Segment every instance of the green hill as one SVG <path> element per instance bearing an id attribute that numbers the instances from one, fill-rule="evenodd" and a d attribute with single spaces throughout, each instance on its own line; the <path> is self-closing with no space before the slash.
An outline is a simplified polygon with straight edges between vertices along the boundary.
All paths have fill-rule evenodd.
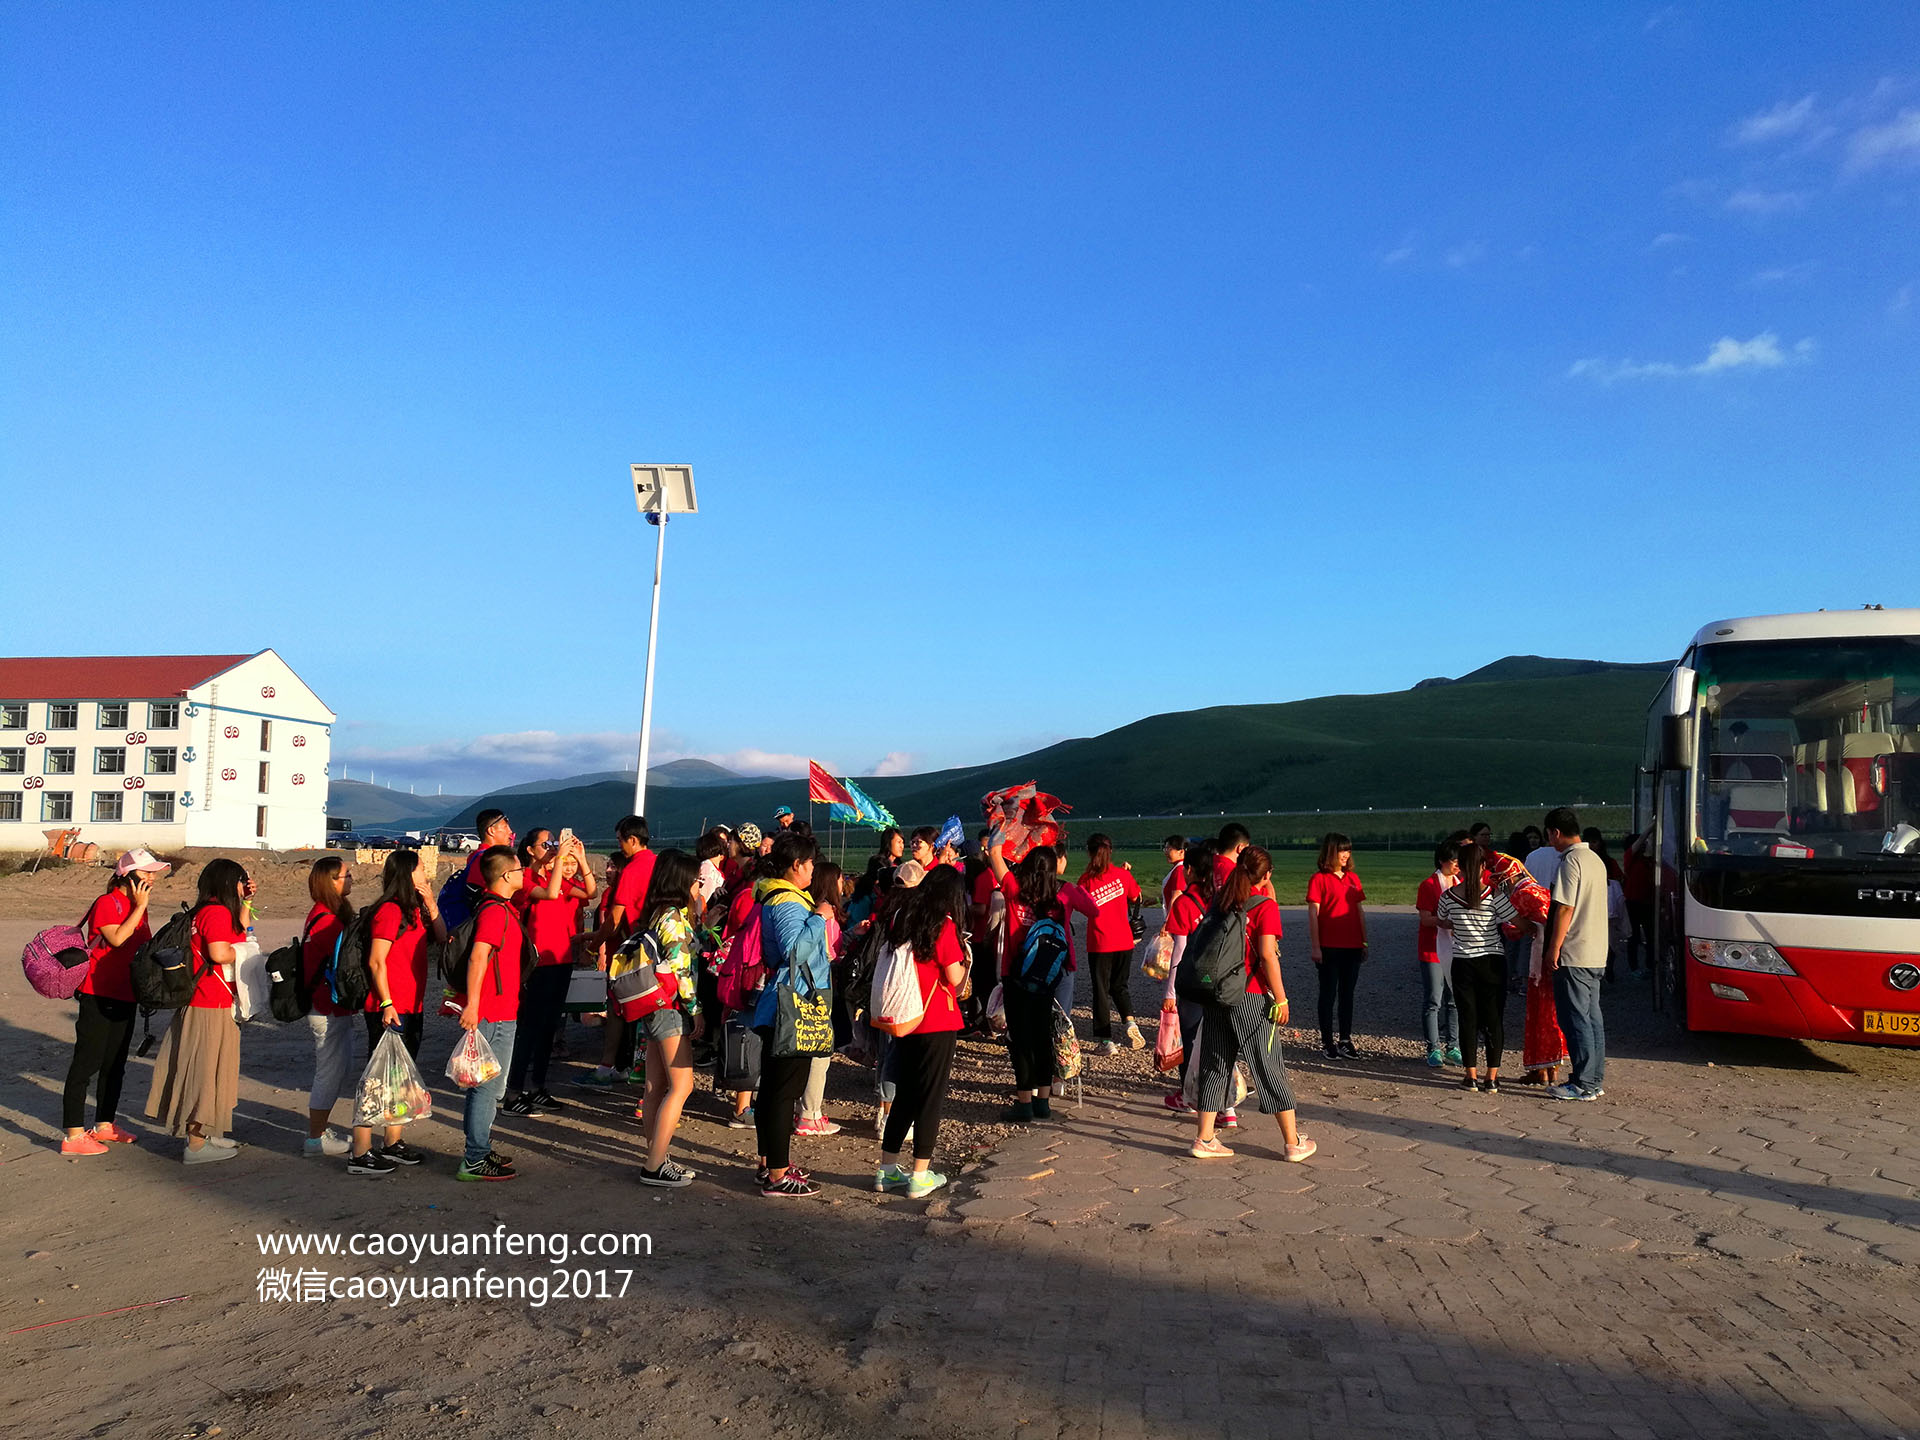
<path id="1" fill-rule="evenodd" d="M 1220 707 L 1152 716 L 1092 738 L 1071 740 L 992 764 L 859 782 L 905 824 L 937 823 L 951 813 L 972 824 L 984 792 L 1031 778 L 1069 802 L 1082 817 L 1419 807 L 1458 809 L 1558 801 L 1623 801 L 1630 796 L 1648 707 L 1669 667 L 1511 657 L 1464 678 L 1385 694 L 1332 696 L 1280 704 Z M 804 781 L 783 780 L 649 791 L 649 819 L 656 834 L 685 838 L 705 823 L 764 820 L 779 803 L 802 809 Z M 511 796 L 498 802 L 521 827 L 533 820 L 603 838 L 631 803 L 631 792 L 617 783 Z M 460 813 L 460 822 L 494 799 L 486 797 Z"/>

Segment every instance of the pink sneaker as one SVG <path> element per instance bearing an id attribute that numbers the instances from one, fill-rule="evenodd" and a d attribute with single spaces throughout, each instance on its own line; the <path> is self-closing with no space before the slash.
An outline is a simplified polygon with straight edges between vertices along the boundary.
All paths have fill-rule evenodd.
<path id="1" fill-rule="evenodd" d="M 1235 1129 L 1240 1128 L 1236 1113 L 1232 1110 L 1226 1110 L 1219 1113 L 1217 1120 L 1217 1127 L 1224 1129 Z"/>
<path id="2" fill-rule="evenodd" d="M 800 1119 L 796 1124 L 794 1133 L 801 1136 L 820 1137 L 829 1136 L 840 1133 L 842 1127 L 823 1116 Z"/>
<path id="3" fill-rule="evenodd" d="M 108 1146 L 88 1133 L 77 1137 L 66 1137 L 61 1140 L 60 1151 L 63 1155 L 98 1155 L 107 1153 Z"/>
<path id="4" fill-rule="evenodd" d="M 110 1122 L 97 1126 L 90 1132 L 93 1139 L 109 1143 L 136 1143 L 138 1137 Z"/>
<path id="5" fill-rule="evenodd" d="M 1187 1114 L 1192 1113 L 1192 1107 L 1184 1100 L 1184 1096 L 1177 1091 L 1164 1096 L 1164 1105 L 1167 1110 L 1176 1114 Z"/>

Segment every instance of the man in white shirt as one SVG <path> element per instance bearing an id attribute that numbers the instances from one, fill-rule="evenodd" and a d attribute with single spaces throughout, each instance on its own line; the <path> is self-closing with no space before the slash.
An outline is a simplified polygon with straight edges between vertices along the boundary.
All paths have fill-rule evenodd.
<path id="1" fill-rule="evenodd" d="M 1551 887 L 1553 904 L 1547 922 L 1543 963 L 1554 978 L 1557 1017 L 1567 1042 L 1572 1069 L 1569 1081 L 1546 1092 L 1560 1100 L 1595 1100 L 1604 1093 L 1605 1039 L 1601 1002 L 1601 983 L 1609 953 L 1608 878 L 1604 863 L 1581 839 L 1577 814 L 1564 806 L 1549 813 L 1545 819 L 1546 838 L 1559 855 Z"/>

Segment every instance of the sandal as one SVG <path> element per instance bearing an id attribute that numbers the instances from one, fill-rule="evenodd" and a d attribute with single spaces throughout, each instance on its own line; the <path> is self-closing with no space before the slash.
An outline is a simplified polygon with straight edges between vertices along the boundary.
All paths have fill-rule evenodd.
<path id="1" fill-rule="evenodd" d="M 1190 1148 L 1190 1155 L 1197 1159 L 1230 1158 L 1236 1153 L 1215 1138 L 1207 1141 L 1196 1140 Z"/>

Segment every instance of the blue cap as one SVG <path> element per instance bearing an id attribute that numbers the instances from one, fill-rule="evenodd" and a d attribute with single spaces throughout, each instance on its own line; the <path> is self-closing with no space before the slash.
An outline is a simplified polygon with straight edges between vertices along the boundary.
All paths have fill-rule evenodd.
<path id="1" fill-rule="evenodd" d="M 774 812 L 773 818 L 778 819 L 786 816 L 790 816 L 794 813 L 790 807 L 780 806 Z"/>

